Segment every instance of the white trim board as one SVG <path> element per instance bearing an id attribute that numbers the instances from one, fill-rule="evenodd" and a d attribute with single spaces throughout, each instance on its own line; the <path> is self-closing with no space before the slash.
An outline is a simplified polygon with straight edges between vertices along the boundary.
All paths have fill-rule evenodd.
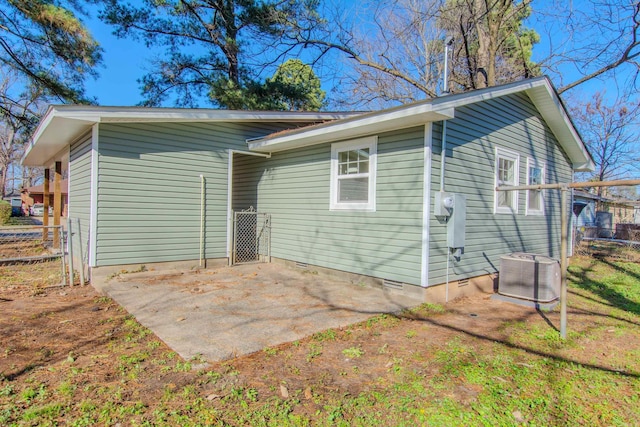
<path id="1" fill-rule="evenodd" d="M 429 249 L 430 241 L 430 219 L 431 203 L 430 199 L 431 195 L 432 152 L 433 136 L 433 124 L 430 122 L 425 124 L 424 137 L 424 163 L 423 168 L 424 172 L 423 183 L 423 209 L 422 232 L 421 278 L 421 287 L 429 287 L 429 259 L 430 253 Z"/>

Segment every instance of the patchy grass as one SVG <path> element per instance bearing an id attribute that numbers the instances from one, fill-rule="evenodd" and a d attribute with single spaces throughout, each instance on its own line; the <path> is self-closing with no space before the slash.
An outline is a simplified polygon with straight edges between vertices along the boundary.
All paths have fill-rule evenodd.
<path id="1" fill-rule="evenodd" d="M 560 425 L 619 426 L 640 425 L 640 264 L 607 258 L 573 257 L 570 269 L 568 340 L 558 338 L 559 312 L 544 313 L 480 299 L 459 301 L 446 306 L 424 305 L 396 316 L 381 315 L 343 329 L 330 329 L 308 338 L 196 370 L 202 359 L 183 360 L 108 298 L 96 294 L 89 286 L 58 289 L 36 294 L 33 289 L 46 282 L 47 270 L 30 268 L 25 272 L 0 271 L 0 375 L 0 425 L 152 425 L 349 426 L 482 425 L 489 426 Z"/>

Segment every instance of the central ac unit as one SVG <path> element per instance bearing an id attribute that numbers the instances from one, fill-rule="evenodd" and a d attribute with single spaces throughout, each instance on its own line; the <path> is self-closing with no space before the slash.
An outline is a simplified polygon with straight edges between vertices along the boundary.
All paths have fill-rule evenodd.
<path id="1" fill-rule="evenodd" d="M 503 295 L 540 302 L 550 302 L 558 299 L 560 295 L 561 273 L 560 265 L 558 260 L 542 255 L 519 252 L 501 257 L 498 292 Z"/>

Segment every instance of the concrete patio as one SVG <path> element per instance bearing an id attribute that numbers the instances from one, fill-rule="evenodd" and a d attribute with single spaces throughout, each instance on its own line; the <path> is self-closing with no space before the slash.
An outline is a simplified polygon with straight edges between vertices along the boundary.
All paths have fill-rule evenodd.
<path id="1" fill-rule="evenodd" d="M 356 285 L 317 274 L 313 271 L 292 269 L 278 264 L 250 264 L 200 271 L 150 271 L 117 275 L 100 288 L 187 361 L 197 356 L 213 362 L 251 353 L 286 342 L 291 342 L 330 328 L 336 328 L 362 321 L 377 314 L 397 312 L 420 304 L 418 300 L 383 289 Z"/>

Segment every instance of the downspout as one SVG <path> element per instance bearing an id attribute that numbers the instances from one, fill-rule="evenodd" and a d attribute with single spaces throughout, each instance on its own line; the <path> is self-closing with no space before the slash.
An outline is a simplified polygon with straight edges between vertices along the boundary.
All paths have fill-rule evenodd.
<path id="1" fill-rule="evenodd" d="M 447 146 L 446 141 L 447 121 L 443 120 L 442 124 L 441 153 L 441 157 L 440 180 L 440 191 L 443 192 L 445 191 L 445 179 L 446 157 L 446 148 Z"/>
<path id="2" fill-rule="evenodd" d="M 200 174 L 201 191 L 200 198 L 200 234 L 199 257 L 199 266 L 204 268 L 204 251 L 205 229 L 205 179 L 203 174 Z"/>
<path id="3" fill-rule="evenodd" d="M 445 180 L 446 158 L 446 139 L 447 121 L 443 120 L 442 124 L 441 151 L 441 157 L 440 180 L 440 191 L 443 192 L 445 191 Z M 445 294 L 445 302 L 448 303 L 449 301 L 449 281 L 450 259 L 450 250 L 447 246 L 446 252 L 447 256 L 446 271 Z"/>
<path id="4" fill-rule="evenodd" d="M 443 120 L 442 125 L 441 148 L 441 157 L 440 180 L 440 191 L 445 192 L 445 180 L 446 158 L 446 149 L 447 145 L 446 143 L 447 121 Z M 444 67 L 443 90 L 443 95 L 449 95 L 448 72 L 448 63 L 449 49 L 454 40 L 453 37 L 448 37 L 445 41 L 445 62 Z M 449 271 L 450 267 L 449 263 L 451 254 L 449 249 L 447 246 L 446 282 L 445 285 L 445 302 L 449 302 Z"/>

